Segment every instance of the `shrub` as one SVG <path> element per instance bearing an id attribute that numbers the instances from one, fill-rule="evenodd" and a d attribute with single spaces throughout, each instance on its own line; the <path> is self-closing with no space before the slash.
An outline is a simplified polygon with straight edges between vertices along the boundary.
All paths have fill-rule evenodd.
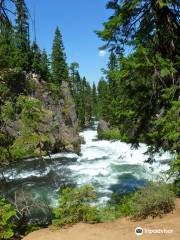
<path id="1" fill-rule="evenodd" d="M 122 135 L 118 129 L 114 128 L 115 129 L 109 129 L 98 134 L 98 138 L 100 139 L 111 140 L 121 140 L 126 142 L 127 141 L 126 137 Z"/>
<path id="2" fill-rule="evenodd" d="M 0 198 L 0 239 L 10 239 L 14 236 L 14 232 L 15 224 L 13 220 L 13 219 L 16 215 L 16 212 L 11 205 L 12 204 L 7 203 L 5 200 Z"/>
<path id="3" fill-rule="evenodd" d="M 135 192 L 131 193 L 130 193 L 122 197 L 122 198 L 118 207 L 118 209 L 121 214 L 121 216 L 128 217 L 126 216 L 131 216 L 133 212 L 132 205 L 132 201 L 134 200 L 132 200 L 135 193 Z"/>
<path id="4" fill-rule="evenodd" d="M 96 200 L 96 193 L 94 189 L 94 188 L 89 185 L 84 185 L 83 187 L 79 188 L 67 188 L 63 190 L 59 200 L 59 207 L 53 210 L 54 216 L 53 225 L 60 226 L 62 226 L 68 224 L 73 224 L 79 222 L 90 222 L 92 223 L 99 222 L 99 218 L 98 211 L 96 207 L 92 205 L 92 202 Z"/>
<path id="5" fill-rule="evenodd" d="M 174 194 L 169 185 L 165 184 L 155 183 L 150 183 L 148 186 L 137 191 L 135 193 L 124 198 L 120 206 L 120 210 L 124 216 L 130 216 L 135 220 L 148 218 L 148 216 L 155 217 L 160 216 L 160 217 L 164 214 L 171 212 L 174 208 L 175 207 L 174 200 Z"/>
<path id="6" fill-rule="evenodd" d="M 35 224 L 29 224 L 25 225 L 23 233 L 24 236 L 25 234 L 25 236 L 31 233 L 32 232 L 36 231 L 41 229 L 41 227 Z"/>
<path id="7" fill-rule="evenodd" d="M 176 196 L 180 197 L 180 155 L 179 153 L 176 157 L 176 159 L 172 161 L 170 170 L 169 172 L 170 176 L 173 176 L 175 180 L 174 183 L 174 191 L 176 194 Z"/>
<path id="8" fill-rule="evenodd" d="M 47 88 L 50 92 L 51 95 L 54 100 L 58 100 L 61 96 L 61 89 L 59 84 L 51 83 L 47 83 Z"/>
<path id="9" fill-rule="evenodd" d="M 121 212 L 120 212 L 118 207 L 120 206 L 116 205 L 109 204 L 107 205 L 99 208 L 99 212 L 100 222 L 114 221 L 116 219 L 120 217 L 121 217 Z"/>

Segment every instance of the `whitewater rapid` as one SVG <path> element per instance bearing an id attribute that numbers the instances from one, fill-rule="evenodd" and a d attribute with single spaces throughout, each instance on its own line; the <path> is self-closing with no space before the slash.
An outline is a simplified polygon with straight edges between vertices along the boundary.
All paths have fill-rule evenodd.
<path id="1" fill-rule="evenodd" d="M 21 191 L 22 187 L 24 191 L 31 192 L 33 196 L 40 197 L 45 194 L 49 199 L 52 205 L 55 205 L 57 201 L 59 189 L 62 189 L 68 186 L 81 186 L 87 183 L 93 185 L 97 191 L 99 200 L 101 202 L 107 202 L 113 192 L 121 194 L 131 191 L 146 184 L 147 180 L 158 181 L 156 180 L 166 179 L 167 175 L 165 172 L 170 168 L 166 161 L 172 157 L 169 153 L 158 154 L 153 156 L 155 160 L 153 164 L 150 164 L 145 161 L 150 157 L 144 154 L 147 150 L 147 146 L 141 143 L 139 149 L 132 149 L 130 144 L 119 141 L 115 141 L 97 140 L 97 121 L 93 127 L 86 129 L 79 134 L 85 139 L 85 144 L 81 144 L 81 151 L 80 156 L 72 153 L 62 153 L 51 155 L 51 158 L 45 157 L 42 159 L 31 159 L 25 160 L 3 170 L 3 178 L 5 177 L 6 181 L 0 185 L 0 193 L 6 195 L 13 195 L 15 191 Z"/>

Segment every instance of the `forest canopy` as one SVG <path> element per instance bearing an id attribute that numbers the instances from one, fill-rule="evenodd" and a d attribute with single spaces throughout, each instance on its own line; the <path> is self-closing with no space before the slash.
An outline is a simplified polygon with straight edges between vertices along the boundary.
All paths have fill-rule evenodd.
<path id="1" fill-rule="evenodd" d="M 178 187 L 179 189 L 179 182 L 180 164 L 179 160 L 180 144 L 180 46 L 180 6 L 179 1 L 155 0 L 150 0 L 146 1 L 140 0 L 124 1 L 112 0 L 107 2 L 107 9 L 113 10 L 113 14 L 108 21 L 103 24 L 104 28 L 102 31 L 96 31 L 97 35 L 107 43 L 101 48 L 107 48 L 111 52 L 108 65 L 104 72 L 106 81 L 100 81 L 98 86 L 101 99 L 101 117 L 108 121 L 114 128 L 118 127 L 119 134 L 119 138 L 131 143 L 136 146 L 141 142 L 148 144 L 150 152 L 155 152 L 161 149 L 171 151 L 176 154 L 177 158 L 173 165 L 173 170 L 177 175 Z"/>

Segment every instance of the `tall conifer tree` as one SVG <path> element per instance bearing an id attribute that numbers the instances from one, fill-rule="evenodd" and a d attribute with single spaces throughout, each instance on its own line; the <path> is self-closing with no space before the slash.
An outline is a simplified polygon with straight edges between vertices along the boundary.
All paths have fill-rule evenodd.
<path id="1" fill-rule="evenodd" d="M 32 57 L 31 62 L 32 60 L 32 71 L 35 73 L 40 74 L 41 70 L 40 68 L 41 60 L 41 55 L 40 50 L 36 42 L 33 42 L 32 46 L 31 47 L 31 51 Z"/>
<path id="2" fill-rule="evenodd" d="M 93 112 L 93 116 L 97 116 L 97 101 L 98 103 L 97 98 L 97 91 L 95 83 L 93 81 L 92 94 L 92 106 L 93 104 L 92 108 Z"/>
<path id="3" fill-rule="evenodd" d="M 48 81 L 50 76 L 49 67 L 49 62 L 47 54 L 44 48 L 41 55 L 41 59 L 40 66 L 41 76 L 44 81 Z"/>
<path id="4" fill-rule="evenodd" d="M 66 61 L 66 56 L 64 51 L 64 47 L 61 33 L 58 27 L 57 27 L 55 31 L 55 35 L 53 43 L 52 52 L 52 57 L 51 55 L 52 61 L 52 66 L 51 64 L 52 72 L 52 78 L 54 83 L 62 83 L 62 81 L 67 81 L 68 79 L 68 67 Z"/>
<path id="5" fill-rule="evenodd" d="M 25 70 L 29 70 L 30 66 L 29 65 L 30 49 L 29 30 L 28 15 L 28 11 L 24 0 L 15 0 L 16 10 L 16 17 L 15 36 L 15 40 L 17 49 L 15 57 L 15 62 L 18 67 L 20 67 Z"/>

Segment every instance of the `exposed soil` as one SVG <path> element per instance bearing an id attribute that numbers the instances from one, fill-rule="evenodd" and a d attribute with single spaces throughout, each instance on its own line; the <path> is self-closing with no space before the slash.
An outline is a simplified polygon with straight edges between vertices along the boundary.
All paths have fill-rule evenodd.
<path id="1" fill-rule="evenodd" d="M 176 199 L 176 207 L 173 213 L 168 214 L 162 217 L 163 218 L 147 219 L 142 221 L 134 222 L 124 218 L 117 220 L 113 222 L 96 224 L 88 224 L 80 223 L 68 228 L 54 231 L 48 229 L 44 229 L 31 233 L 22 240 L 134 240 L 139 239 L 146 240 L 180 240 L 180 199 Z M 156 229 L 166 230 L 170 230 L 174 232 L 169 233 L 145 233 L 147 229 L 152 230 Z M 135 227 L 141 227 L 144 229 L 144 234 L 140 236 L 135 235 Z"/>

